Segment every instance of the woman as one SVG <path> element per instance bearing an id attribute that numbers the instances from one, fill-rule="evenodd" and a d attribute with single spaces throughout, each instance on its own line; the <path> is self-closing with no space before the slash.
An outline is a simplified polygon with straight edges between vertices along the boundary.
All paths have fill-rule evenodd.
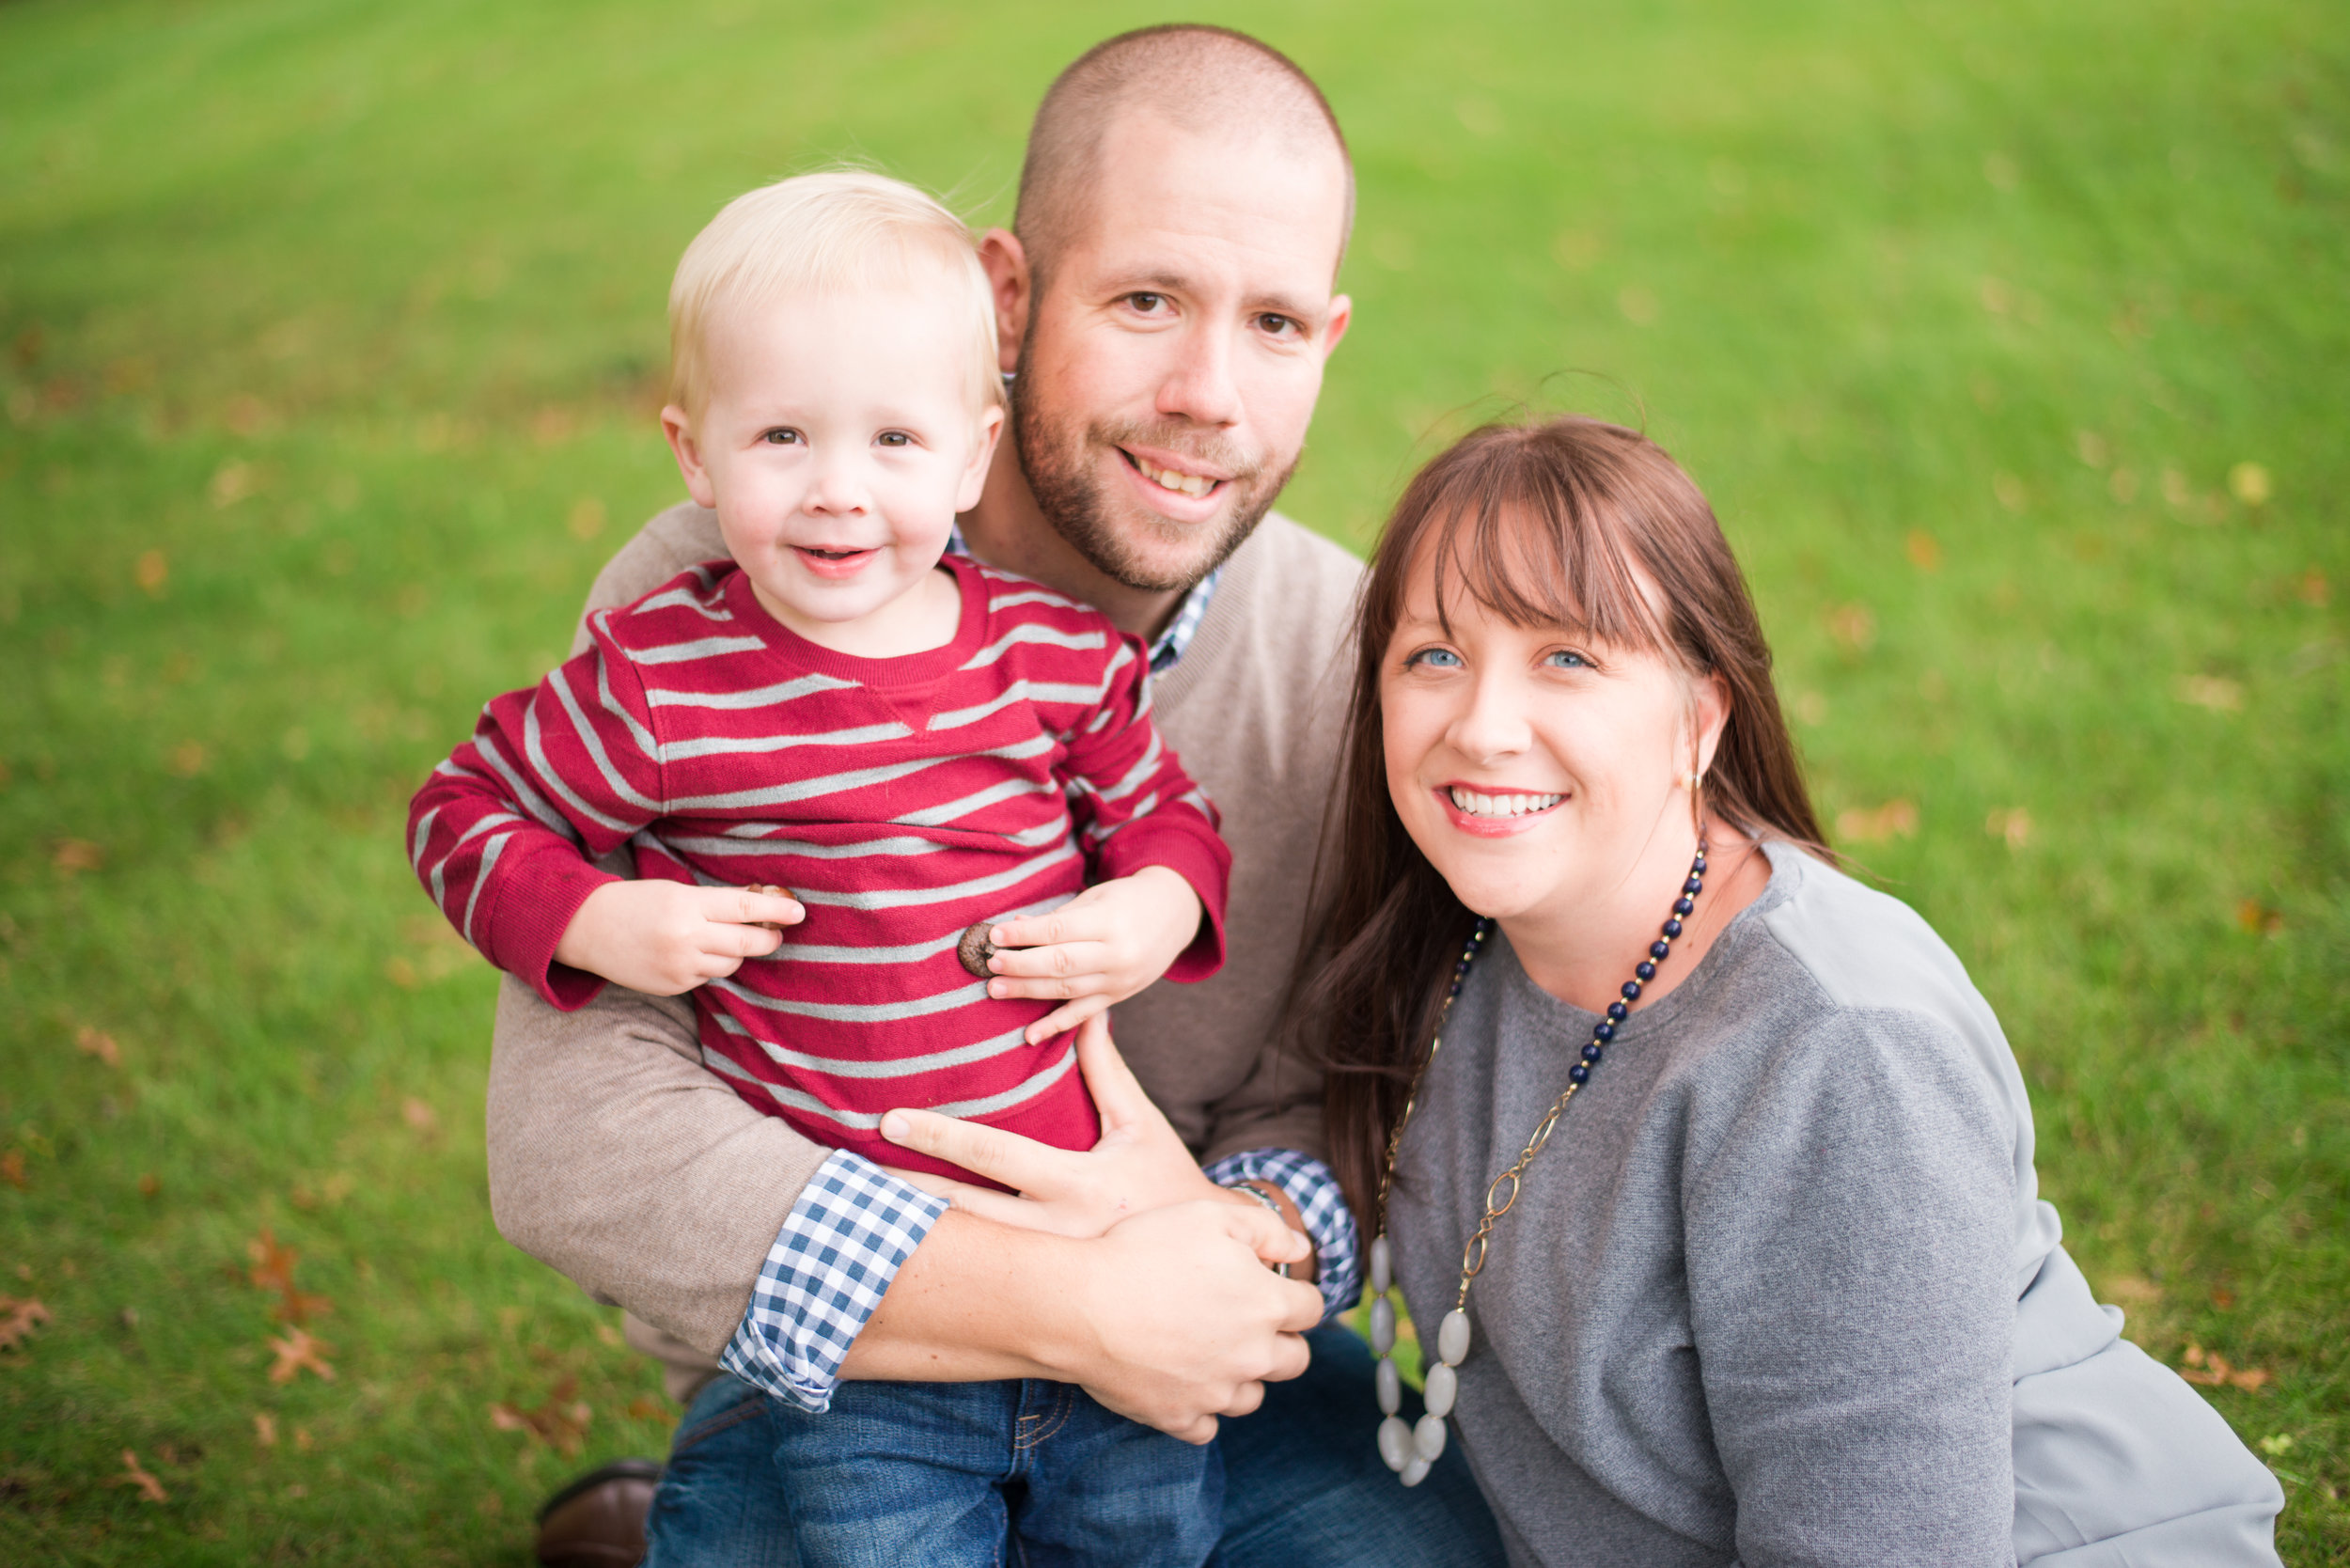
<path id="1" fill-rule="evenodd" d="M 1909 908 L 1842 875 L 1825 847 L 1770 682 L 1768 651 L 1739 570 L 1702 495 L 1658 447 L 1622 428 L 1566 418 L 1473 433 L 1412 481 L 1379 548 L 1362 603 L 1340 848 L 1318 970 L 1298 999 L 1299 1031 L 1332 1070 L 1327 1113 L 1335 1161 L 1368 1230 L 1385 1206 L 1395 1273 L 1431 1357 L 1433 1422 L 1388 1424 L 1381 1442 L 1408 1481 L 1456 1430 L 1518 1564 L 2269 1563 L 2280 1489 L 2208 1404 L 2125 1340 L 2061 1248 L 2056 1211 L 2036 1198 L 2031 1115 L 2013 1055 L 1953 954 Z"/>

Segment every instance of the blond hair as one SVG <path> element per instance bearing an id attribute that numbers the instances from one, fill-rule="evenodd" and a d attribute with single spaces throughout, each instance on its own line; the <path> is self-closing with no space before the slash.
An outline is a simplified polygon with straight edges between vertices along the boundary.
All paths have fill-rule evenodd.
<path id="1" fill-rule="evenodd" d="M 964 342 L 974 411 L 1002 401 L 993 297 L 968 227 L 935 198 L 907 183 L 865 170 L 840 169 L 798 176 L 747 193 L 730 201 L 687 247 L 675 273 L 668 302 L 671 346 L 669 398 L 691 414 L 698 415 L 709 392 L 709 334 L 728 309 L 773 305 L 791 295 L 840 293 L 875 289 L 948 288 L 968 313 Z"/>

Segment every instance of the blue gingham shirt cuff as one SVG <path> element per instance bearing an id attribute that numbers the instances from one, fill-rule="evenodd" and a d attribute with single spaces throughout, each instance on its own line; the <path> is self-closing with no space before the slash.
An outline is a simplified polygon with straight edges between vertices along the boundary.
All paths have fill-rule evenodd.
<path id="1" fill-rule="evenodd" d="M 901 1268 L 949 1204 L 891 1175 L 862 1156 L 835 1150 L 803 1190 L 768 1253 L 740 1326 L 718 1358 L 724 1371 L 812 1413 L 826 1411 L 847 1353 Z"/>
<path id="2" fill-rule="evenodd" d="M 1239 1152 L 1224 1157 L 1204 1168 L 1209 1179 L 1220 1186 L 1249 1180 L 1270 1183 L 1292 1199 L 1317 1250 L 1317 1283 L 1325 1303 L 1325 1319 L 1355 1307 L 1362 1290 L 1361 1261 L 1356 1224 L 1334 1173 L 1325 1163 L 1293 1150 L 1263 1149 Z"/>

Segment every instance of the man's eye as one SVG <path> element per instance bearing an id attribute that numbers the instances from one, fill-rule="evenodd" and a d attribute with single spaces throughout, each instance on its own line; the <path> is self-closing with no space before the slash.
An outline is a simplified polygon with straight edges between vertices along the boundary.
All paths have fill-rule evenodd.
<path id="1" fill-rule="evenodd" d="M 761 440 L 766 444 L 782 446 L 804 443 L 804 437 L 796 430 L 787 429 L 773 429 L 762 432 Z"/>
<path id="2" fill-rule="evenodd" d="M 1293 319 L 1275 313 L 1262 313 L 1258 318 L 1259 329 L 1272 336 L 1302 336 L 1302 326 Z"/>
<path id="3" fill-rule="evenodd" d="M 1165 296 L 1151 291 L 1143 291 L 1128 295 L 1128 302 L 1137 312 L 1147 314 L 1155 313 L 1167 303 Z"/>
<path id="4" fill-rule="evenodd" d="M 880 445 L 888 447 L 903 447 L 911 445 L 911 438 L 906 432 L 893 431 L 882 432 L 877 438 Z"/>

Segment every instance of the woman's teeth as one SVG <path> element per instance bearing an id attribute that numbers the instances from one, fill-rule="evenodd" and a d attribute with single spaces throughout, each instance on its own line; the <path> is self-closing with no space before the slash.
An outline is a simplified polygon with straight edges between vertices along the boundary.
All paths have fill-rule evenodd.
<path id="1" fill-rule="evenodd" d="M 1214 489 L 1218 481 L 1200 475 L 1186 475 L 1173 469 L 1156 469 L 1136 460 L 1136 464 L 1138 471 L 1162 488 L 1195 496 L 1204 496 Z"/>
<path id="2" fill-rule="evenodd" d="M 1482 794 L 1453 788 L 1449 791 L 1449 798 L 1456 808 L 1472 815 L 1507 818 L 1547 809 L 1563 800 L 1563 794 Z"/>

